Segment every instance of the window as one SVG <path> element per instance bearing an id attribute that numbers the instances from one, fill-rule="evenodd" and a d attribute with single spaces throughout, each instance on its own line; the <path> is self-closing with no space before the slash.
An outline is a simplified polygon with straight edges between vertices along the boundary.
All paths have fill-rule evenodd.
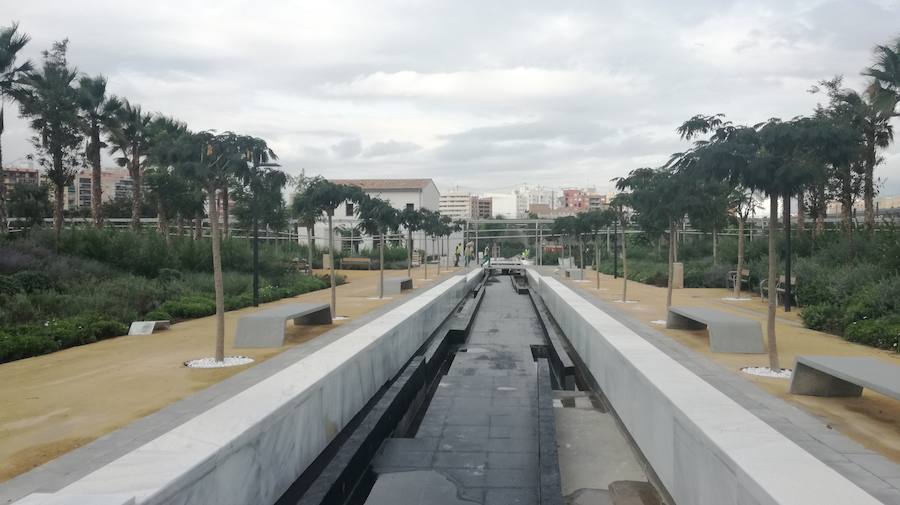
<path id="1" fill-rule="evenodd" d="M 406 209 L 409 210 L 414 210 L 414 203 L 407 203 L 406 205 Z"/>
<path id="2" fill-rule="evenodd" d="M 346 206 L 346 216 L 349 217 L 354 215 L 354 204 L 352 203 L 347 203 Z"/>

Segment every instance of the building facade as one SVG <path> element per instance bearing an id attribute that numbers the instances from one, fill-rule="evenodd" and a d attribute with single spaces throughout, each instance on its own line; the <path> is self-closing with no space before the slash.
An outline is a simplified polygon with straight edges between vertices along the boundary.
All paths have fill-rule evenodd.
<path id="1" fill-rule="evenodd" d="M 8 193 L 12 190 L 14 186 L 21 184 L 38 185 L 40 181 L 40 175 L 38 170 L 34 168 L 16 167 L 9 167 L 4 170 L 5 174 L 4 180 L 4 184 Z"/>
<path id="2" fill-rule="evenodd" d="M 490 219 L 493 215 L 493 205 L 492 198 L 488 197 L 479 197 L 477 203 L 477 215 L 478 219 Z"/>
<path id="3" fill-rule="evenodd" d="M 459 219 L 470 220 L 478 215 L 478 197 L 469 193 L 455 192 L 440 195 L 439 210 L 441 214 L 449 216 L 455 220 Z"/>
<path id="4" fill-rule="evenodd" d="M 426 209 L 438 212 L 440 205 L 440 193 L 432 179 L 332 179 L 332 183 L 355 186 L 361 189 L 367 196 L 384 200 L 397 210 L 412 209 Z M 335 211 L 332 220 L 335 233 L 334 238 L 336 247 L 348 254 L 358 253 L 362 249 L 369 249 L 373 247 L 372 237 L 360 235 L 357 229 L 360 223 L 356 206 L 351 202 L 343 202 Z M 314 234 L 320 241 L 323 236 L 327 242 L 328 232 L 327 223 L 321 222 L 315 226 Z M 414 247 L 430 251 L 430 242 L 414 236 Z M 304 230 L 298 230 L 299 243 L 306 243 L 306 235 Z"/>

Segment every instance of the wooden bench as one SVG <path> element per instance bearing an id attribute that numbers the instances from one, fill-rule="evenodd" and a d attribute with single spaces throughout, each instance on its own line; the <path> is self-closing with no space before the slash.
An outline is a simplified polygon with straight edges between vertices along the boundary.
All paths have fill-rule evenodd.
<path id="1" fill-rule="evenodd" d="M 283 305 L 259 311 L 239 318 L 233 347 L 280 347 L 284 342 L 285 325 L 288 320 L 293 320 L 295 325 L 332 324 L 330 304 L 312 303 L 296 303 Z"/>
<path id="2" fill-rule="evenodd" d="M 413 289 L 413 280 L 408 277 L 393 277 L 384 279 L 384 295 L 395 294 L 399 294 L 405 290 Z"/>
<path id="3" fill-rule="evenodd" d="M 156 320 L 154 321 L 135 321 L 131 323 L 128 334 L 129 336 L 138 335 L 149 335 L 158 330 L 167 330 L 170 326 L 170 320 Z"/>
<path id="4" fill-rule="evenodd" d="M 666 328 L 695 330 L 707 328 L 709 334 L 710 348 L 712 352 L 738 353 L 765 353 L 765 349 L 760 322 L 732 314 L 706 308 L 696 308 L 670 307 L 668 312 Z"/>
<path id="5" fill-rule="evenodd" d="M 900 401 L 900 366 L 869 357 L 817 356 L 797 356 L 790 386 L 791 394 L 832 397 L 853 397 L 861 395 L 864 387 Z"/>
<path id="6" fill-rule="evenodd" d="M 372 266 L 372 261 L 370 258 L 360 257 L 349 257 L 345 258 L 341 258 L 340 263 L 340 269 L 345 269 L 345 265 L 354 266 L 365 266 L 367 270 L 371 270 Z"/>
<path id="7" fill-rule="evenodd" d="M 776 297 L 776 305 L 781 304 L 779 297 L 783 297 L 786 290 L 785 283 L 786 285 L 786 276 L 780 275 L 775 285 Z M 768 288 L 768 279 L 763 279 L 760 283 L 760 293 L 763 301 L 767 300 L 769 291 Z M 797 281 L 796 277 L 792 276 L 791 279 L 792 292 L 791 293 L 793 298 L 797 305 L 801 305 L 796 293 Z"/>
<path id="8" fill-rule="evenodd" d="M 740 279 L 741 287 L 746 284 L 749 289 L 750 275 L 750 269 L 742 269 L 741 272 Z M 726 286 L 733 288 L 737 280 L 737 270 L 728 272 L 726 282 Z"/>

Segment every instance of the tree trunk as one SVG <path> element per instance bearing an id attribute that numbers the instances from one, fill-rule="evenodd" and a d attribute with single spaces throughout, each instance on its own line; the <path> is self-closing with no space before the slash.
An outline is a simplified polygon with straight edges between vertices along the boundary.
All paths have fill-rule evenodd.
<path id="1" fill-rule="evenodd" d="M 816 214 L 813 232 L 813 236 L 817 238 L 824 232 L 824 221 L 827 207 L 825 201 L 825 188 L 824 183 L 820 183 L 815 190 L 815 210 Z"/>
<path id="2" fill-rule="evenodd" d="M 876 164 L 876 148 L 874 134 L 867 134 L 865 163 L 864 170 L 864 194 L 865 216 L 865 225 L 867 233 L 873 233 L 875 224 L 874 195 L 874 168 Z"/>
<path id="3" fill-rule="evenodd" d="M 666 306 L 668 310 L 672 303 L 673 287 L 674 265 L 674 245 L 675 241 L 671 238 L 675 235 L 676 228 L 675 221 L 670 221 L 670 229 L 668 253 L 668 270 L 667 293 L 667 299 Z"/>
<path id="4" fill-rule="evenodd" d="M 797 221 L 797 232 L 802 235 L 805 231 L 806 225 L 805 223 L 807 210 L 806 208 L 805 195 L 805 191 L 801 190 L 797 196 L 797 210 L 798 214 Z"/>
<path id="5" fill-rule="evenodd" d="M 741 288 L 741 279 L 743 267 L 744 255 L 744 232 L 745 222 L 742 216 L 738 220 L 738 246 L 737 273 L 734 288 L 734 298 L 740 298 Z"/>
<path id="6" fill-rule="evenodd" d="M 423 261 L 424 273 L 424 279 L 428 280 L 428 272 L 427 268 L 428 260 L 427 237 L 423 232 L 423 241 L 422 241 L 424 249 Z M 477 249 L 475 253 L 477 259 Z"/>
<path id="7" fill-rule="evenodd" d="M 132 156 L 133 156 L 130 173 L 133 185 L 132 190 L 132 213 L 131 222 L 133 230 L 139 230 L 141 227 L 141 208 L 142 190 L 141 185 L 142 181 L 142 177 L 139 157 L 133 151 Z"/>
<path id="8" fill-rule="evenodd" d="M 847 167 L 845 171 L 841 176 L 841 223 L 844 231 L 849 239 L 851 224 L 850 220 L 852 211 L 852 175 L 849 167 Z"/>
<path id="9" fill-rule="evenodd" d="M 432 237 L 432 248 L 437 254 L 437 260 L 438 258 L 437 267 L 437 276 L 440 276 L 441 272 L 440 271 L 441 256 L 440 255 L 439 249 L 435 247 L 435 237 Z"/>
<path id="10" fill-rule="evenodd" d="M 157 214 L 158 224 L 157 222 L 158 233 L 163 237 L 165 245 L 168 248 L 170 241 L 168 230 L 168 220 L 165 206 L 161 198 L 158 198 L 157 205 Z"/>
<path id="11" fill-rule="evenodd" d="M 408 228 L 407 239 L 408 260 L 407 271 L 407 276 L 411 278 L 411 266 L 413 254 L 412 230 Z"/>
<path id="12" fill-rule="evenodd" d="M 221 193 L 221 197 L 223 213 L 222 217 L 223 221 L 223 236 L 227 238 L 229 235 L 230 230 L 229 223 L 229 201 L 228 190 L 227 185 L 222 188 Z"/>
<path id="13" fill-rule="evenodd" d="M 584 256 L 583 241 L 581 237 L 579 237 L 579 249 L 580 263 L 581 275 L 583 279 L 584 271 Z"/>
<path id="14" fill-rule="evenodd" d="M 183 236 L 184 226 L 183 217 L 181 213 L 177 213 L 176 222 L 176 234 L 179 238 L 179 239 Z"/>
<path id="15" fill-rule="evenodd" d="M 773 195 L 770 198 L 770 213 L 768 227 L 768 279 L 767 283 L 768 289 L 767 337 L 767 342 L 770 368 L 774 371 L 780 371 L 780 367 L 776 342 L 775 326 L 776 304 L 776 298 L 775 285 L 777 281 L 776 274 L 777 261 L 776 242 L 776 230 L 778 218 L 778 201 L 777 196 Z"/>
<path id="16" fill-rule="evenodd" d="M 599 242 L 596 236 L 594 240 L 595 248 L 595 269 L 597 288 L 599 291 L 600 287 L 600 251 Z"/>
<path id="17" fill-rule="evenodd" d="M 791 306 L 791 220 L 790 216 L 791 208 L 791 203 L 789 195 L 783 198 L 784 209 L 783 207 L 783 222 L 785 241 L 785 295 L 784 308 L 785 312 L 790 312 Z"/>
<path id="18" fill-rule="evenodd" d="M 224 335 L 225 331 L 224 326 L 224 298 L 223 277 L 221 261 L 221 244 L 218 226 L 218 212 L 216 198 L 216 189 L 214 185 L 210 184 L 207 189 L 208 195 L 211 230 L 212 258 L 213 262 L 215 293 L 216 319 L 216 334 L 215 361 L 220 362 L 224 361 Z"/>
<path id="19" fill-rule="evenodd" d="M 675 231 L 674 229 L 674 235 L 671 236 L 672 241 L 674 242 L 673 261 L 678 263 L 678 245 L 679 247 L 678 241 L 679 231 L 676 223 Z"/>
<path id="20" fill-rule="evenodd" d="M 2 158 L 2 142 L 0 142 L 0 235 L 5 235 L 9 232 L 7 215 L 6 192 L 5 171 L 3 167 Z M 2 122 L 3 112 L 3 107 L 2 100 L 0 100 L 0 135 L 2 135 L 3 127 Z"/>
<path id="21" fill-rule="evenodd" d="M 714 226 L 712 230 L 712 235 L 713 257 L 713 261 L 714 265 L 718 265 L 717 247 L 718 237 L 718 231 L 717 226 Z"/>
<path id="22" fill-rule="evenodd" d="M 91 206 L 93 221 L 96 228 L 103 228 L 102 203 L 102 187 L 101 183 L 102 173 L 101 167 L 100 138 L 100 126 L 95 122 L 91 126 L 91 141 L 88 157 L 92 167 L 91 190 Z"/>
<path id="23" fill-rule="evenodd" d="M 253 208 L 254 212 L 251 225 L 252 229 L 252 268 L 253 272 L 252 285 L 252 290 L 253 306 L 258 308 L 259 302 L 259 225 L 256 213 L 256 203 L 255 201 L 256 195 L 254 192 L 253 199 L 254 197 Z"/>
<path id="24" fill-rule="evenodd" d="M 55 201 L 54 214 L 54 232 L 57 251 L 58 251 L 61 233 L 61 230 L 63 226 L 64 201 L 65 197 L 64 192 L 65 188 L 59 184 L 54 184 Z"/>
<path id="25" fill-rule="evenodd" d="M 380 274 L 379 289 L 379 299 L 382 299 L 384 294 L 384 254 L 385 238 L 385 234 L 383 231 L 381 235 L 380 248 L 380 261 L 379 265 L 380 269 L 379 276 Z"/>
<path id="26" fill-rule="evenodd" d="M 202 214 L 198 212 L 194 219 L 194 237 L 193 235 L 194 240 L 202 240 Z"/>
<path id="27" fill-rule="evenodd" d="M 625 233 L 626 229 L 624 223 L 622 223 L 622 254 L 623 276 L 623 290 L 622 301 L 625 302 L 627 301 L 627 263 L 626 242 L 626 238 Z"/>
<path id="28" fill-rule="evenodd" d="M 336 281 L 335 271 L 334 236 L 332 222 L 334 212 L 333 208 L 327 212 L 328 219 L 329 241 L 329 253 L 331 257 L 330 266 L 331 299 L 331 306 L 332 318 L 336 317 Z"/>

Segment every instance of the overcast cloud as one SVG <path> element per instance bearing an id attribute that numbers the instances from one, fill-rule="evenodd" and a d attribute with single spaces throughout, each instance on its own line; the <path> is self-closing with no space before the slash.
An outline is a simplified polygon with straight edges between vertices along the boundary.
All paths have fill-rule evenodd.
<path id="1" fill-rule="evenodd" d="M 900 35 L 900 0 L 608 1 L 356 1 L 332 0 L 319 2 L 219 0 L 142 1 L 36 0 L 29 2 L 3 2 L 1 25 L 16 20 L 33 38 L 25 53 L 34 60 L 56 39 L 70 38 L 70 61 L 85 73 L 107 75 L 111 92 L 187 122 L 194 129 L 230 130 L 263 137 L 272 144 L 288 171 L 337 177 L 433 177 L 442 189 L 507 189 L 521 183 L 610 187 L 609 180 L 639 166 L 657 166 L 685 147 L 673 129 L 695 113 L 724 113 L 738 124 L 808 114 L 822 97 L 806 92 L 816 81 L 843 73 L 849 86 L 863 87 L 860 70 L 871 61 L 871 47 Z M 7 113 L 7 129 L 3 137 L 4 161 L 14 164 L 30 152 L 26 123 Z M 886 180 L 883 194 L 900 194 L 900 150 L 893 145 L 876 175 Z"/>

